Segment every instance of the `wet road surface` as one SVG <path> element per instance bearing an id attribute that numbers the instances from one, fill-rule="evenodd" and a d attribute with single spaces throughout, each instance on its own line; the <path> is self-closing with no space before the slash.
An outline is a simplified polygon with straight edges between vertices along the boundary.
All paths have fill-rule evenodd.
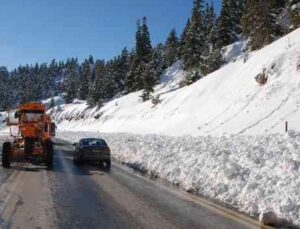
<path id="1" fill-rule="evenodd" d="M 54 165 L 52 170 L 46 170 L 44 166 L 19 163 L 14 163 L 11 169 L 0 168 L 0 228 L 7 228 L 219 228 L 227 228 L 231 229 L 240 228 L 260 228 L 261 226 L 254 220 L 218 206 L 159 181 L 144 177 L 130 169 L 114 162 L 110 171 L 95 165 L 74 165 L 72 159 L 73 147 L 67 143 L 59 142 L 55 147 Z"/>

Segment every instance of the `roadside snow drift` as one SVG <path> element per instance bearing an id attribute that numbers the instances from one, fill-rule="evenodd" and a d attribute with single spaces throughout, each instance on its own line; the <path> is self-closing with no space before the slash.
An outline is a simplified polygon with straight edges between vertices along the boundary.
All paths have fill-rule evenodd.
<path id="1" fill-rule="evenodd" d="M 140 97 L 141 92 L 134 93 L 112 100 L 99 110 L 89 109 L 85 102 L 79 101 L 72 104 L 64 105 L 50 111 L 61 130 L 80 131 L 127 132 L 141 134 L 160 134 L 176 136 L 189 135 L 197 136 L 210 135 L 218 136 L 222 134 L 247 134 L 284 133 L 284 122 L 288 120 L 290 129 L 300 130 L 300 28 L 270 45 L 258 51 L 247 54 L 242 54 L 219 70 L 207 76 L 188 87 L 178 89 L 178 83 L 186 73 L 181 70 L 179 62 L 175 64 L 165 72 L 160 83 L 155 89 L 155 95 L 160 95 L 161 103 L 155 106 L 150 101 L 142 102 Z M 265 67 L 268 77 L 267 85 L 259 86 L 254 77 L 262 72 Z M 237 50 L 242 48 L 242 44 L 237 43 L 231 52 L 227 50 L 227 56 L 236 56 Z"/>
<path id="2" fill-rule="evenodd" d="M 300 133 L 291 132 L 287 135 L 281 135 L 277 134 L 261 136 L 212 137 L 171 137 L 155 135 L 109 134 L 96 134 L 92 132 L 61 132 L 58 137 L 75 143 L 82 137 L 101 137 L 106 139 L 112 151 L 113 158 L 146 172 L 150 175 L 158 176 L 171 182 L 182 186 L 186 189 L 222 202 L 250 215 L 257 216 L 262 213 L 268 211 L 274 212 L 278 218 L 291 221 L 300 226 L 300 156 L 299 152 L 300 140 Z"/>

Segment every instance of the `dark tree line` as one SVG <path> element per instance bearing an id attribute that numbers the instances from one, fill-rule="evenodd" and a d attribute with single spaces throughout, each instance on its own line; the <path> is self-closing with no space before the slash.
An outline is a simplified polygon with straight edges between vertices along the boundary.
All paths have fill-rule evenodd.
<path id="1" fill-rule="evenodd" d="M 160 76 L 165 69 L 180 60 L 184 69 L 189 73 L 183 81 L 182 86 L 190 84 L 221 67 L 223 63 L 222 53 L 223 48 L 241 39 L 248 40 L 248 50 L 259 49 L 292 30 L 300 27 L 300 0 L 223 0 L 221 11 L 218 16 L 212 3 L 208 4 L 203 0 L 193 0 L 193 9 L 185 27 L 178 38 L 175 28 L 171 30 L 165 42 L 153 46 L 146 17 L 137 21 L 137 30 L 135 36 L 136 44 L 133 50 L 123 49 L 120 54 L 108 61 L 99 59 L 95 60 L 91 55 L 80 64 L 76 58 L 70 58 L 65 61 L 58 62 L 54 60 L 48 64 L 40 64 L 21 66 L 10 72 L 4 67 L 0 67 L 0 110 L 15 106 L 20 103 L 24 103 L 49 98 L 59 94 L 65 93 L 66 102 L 71 102 L 76 98 L 87 101 L 90 106 L 97 106 L 101 107 L 104 102 L 121 95 L 142 90 L 141 97 L 143 101 L 149 100 L 154 87 L 159 81 Z"/>

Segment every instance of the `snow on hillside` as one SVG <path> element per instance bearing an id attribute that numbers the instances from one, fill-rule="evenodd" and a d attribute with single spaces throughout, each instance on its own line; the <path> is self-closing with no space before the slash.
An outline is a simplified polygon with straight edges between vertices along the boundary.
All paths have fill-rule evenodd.
<path id="1" fill-rule="evenodd" d="M 55 105 L 55 106 L 59 106 L 65 103 L 64 97 L 63 96 L 65 95 L 61 95 L 57 96 L 54 96 L 53 98 Z M 48 107 L 48 108 L 50 107 L 52 98 L 48 98 L 50 99 L 43 100 L 42 103 Z"/>
<path id="2" fill-rule="evenodd" d="M 6 123 L 7 113 L 5 112 L 0 112 L 0 130 L 6 127 Z"/>
<path id="3" fill-rule="evenodd" d="M 57 136 L 73 143 L 84 137 L 101 137 L 107 140 L 112 152 L 112 156 L 116 160 L 146 172 L 150 175 L 157 176 L 182 186 L 186 189 L 222 202 L 250 215 L 257 216 L 264 212 L 274 212 L 278 218 L 278 224 L 284 219 L 300 226 L 300 176 L 300 156 L 299 152 L 300 140 L 300 133 L 291 132 L 287 135 L 279 135 L 279 134 L 259 136 L 213 137 L 209 136 L 203 137 L 171 137 L 155 135 L 111 134 L 95 134 L 95 132 L 62 132 Z"/>
<path id="4" fill-rule="evenodd" d="M 270 45 L 258 51 L 250 53 L 247 57 L 241 55 L 219 70 L 207 76 L 188 87 L 178 88 L 178 83 L 186 73 L 180 69 L 180 64 L 176 63 L 163 75 L 161 84 L 155 88 L 155 95 L 160 95 L 161 103 L 155 106 L 149 101 L 143 103 L 140 98 L 141 92 L 137 92 L 112 100 L 99 110 L 95 108 L 91 109 L 83 102 L 74 104 L 62 105 L 59 111 L 54 110 L 50 111 L 61 130 L 79 131 L 126 132 L 141 134 L 161 134 L 174 136 L 187 135 L 199 136 L 206 135 L 218 136 L 225 134 L 253 134 L 284 133 L 284 122 L 288 121 L 291 129 L 300 130 L 300 28 Z M 254 79 L 256 75 L 262 72 L 266 68 L 269 79 L 266 85 L 260 87 Z M 242 48 L 243 43 L 236 43 L 231 52 L 227 50 L 227 56 L 234 56 L 237 51 Z"/>

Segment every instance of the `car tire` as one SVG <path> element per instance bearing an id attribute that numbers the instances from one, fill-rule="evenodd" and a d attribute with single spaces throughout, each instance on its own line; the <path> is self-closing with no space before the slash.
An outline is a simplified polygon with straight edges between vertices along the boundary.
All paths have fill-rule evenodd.
<path id="1" fill-rule="evenodd" d="M 73 157 L 73 163 L 76 164 L 78 163 L 76 159 Z"/>
<path id="2" fill-rule="evenodd" d="M 74 157 L 73 162 L 74 164 L 79 165 L 80 164 L 80 160 L 75 158 Z"/>
<path id="3" fill-rule="evenodd" d="M 106 169 L 109 170 L 111 169 L 111 160 L 106 160 Z"/>

